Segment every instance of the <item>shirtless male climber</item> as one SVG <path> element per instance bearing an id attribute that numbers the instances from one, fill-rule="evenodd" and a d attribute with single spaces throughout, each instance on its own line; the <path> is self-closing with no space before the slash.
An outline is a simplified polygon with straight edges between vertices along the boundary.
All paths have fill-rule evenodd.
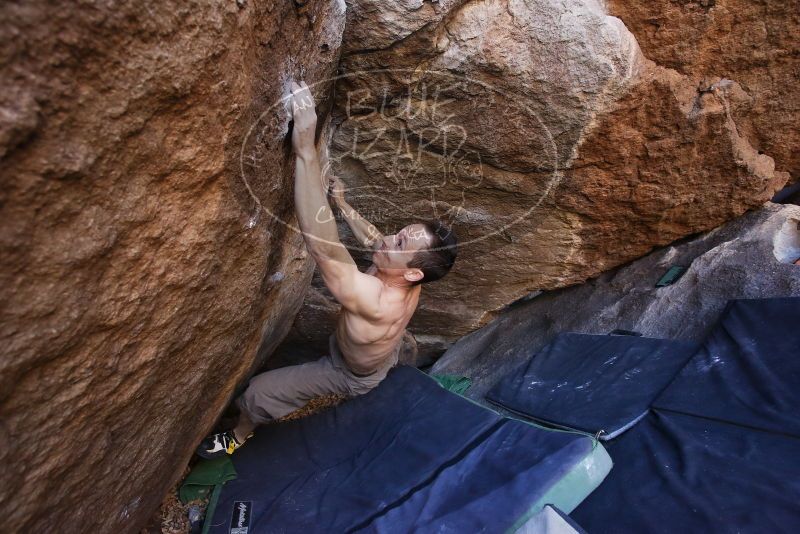
<path id="1" fill-rule="evenodd" d="M 207 459 L 230 454 L 248 438 L 256 426 L 286 415 L 302 407 L 314 397 L 335 394 L 354 396 L 364 394 L 378 385 L 397 362 L 404 331 L 418 304 L 422 283 L 434 281 L 447 274 L 455 261 L 457 242 L 453 233 L 439 222 L 411 224 L 394 235 L 383 236 L 344 201 L 343 185 L 335 178 L 324 176 L 315 143 L 316 117 L 313 98 L 306 83 L 292 84 L 291 100 L 294 122 L 292 141 L 296 158 L 295 181 L 295 206 L 298 222 L 308 249 L 315 261 L 325 284 L 342 307 L 335 332 L 330 337 L 329 354 L 314 362 L 277 369 L 252 377 L 246 390 L 236 401 L 241 411 L 238 423 L 233 430 L 210 435 L 198 446 L 197 453 Z M 372 264 L 365 273 L 361 273 L 340 240 L 327 195 L 329 184 L 336 204 L 361 245 L 372 248 Z"/>

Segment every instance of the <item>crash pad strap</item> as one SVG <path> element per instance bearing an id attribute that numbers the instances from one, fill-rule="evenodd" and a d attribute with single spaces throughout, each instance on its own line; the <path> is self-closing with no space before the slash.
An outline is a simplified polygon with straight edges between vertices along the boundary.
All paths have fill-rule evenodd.
<path id="1" fill-rule="evenodd" d="M 236 478 L 237 474 L 230 457 L 225 456 L 210 460 L 202 459 L 196 463 L 179 488 L 179 498 L 183 504 L 200 499 L 208 499 L 205 511 L 205 517 L 209 518 L 213 516 L 223 487 L 225 483 Z M 210 521 L 205 521 L 203 525 L 202 534 L 207 534 L 210 527 Z"/>
<path id="2" fill-rule="evenodd" d="M 236 478 L 237 474 L 229 455 L 211 460 L 201 459 L 195 464 L 184 480 L 179 489 L 179 499 L 185 504 L 193 500 L 207 498 L 211 493 L 214 487 Z"/>

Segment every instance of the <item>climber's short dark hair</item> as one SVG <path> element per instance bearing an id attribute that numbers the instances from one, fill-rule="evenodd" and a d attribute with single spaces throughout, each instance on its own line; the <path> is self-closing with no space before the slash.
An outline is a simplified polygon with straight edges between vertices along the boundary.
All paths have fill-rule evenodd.
<path id="1" fill-rule="evenodd" d="M 427 249 L 418 251 L 409 262 L 408 267 L 421 269 L 424 277 L 413 285 L 435 281 L 445 276 L 453 266 L 457 255 L 457 239 L 453 231 L 440 221 L 429 221 L 421 223 L 431 237 L 431 244 Z"/>

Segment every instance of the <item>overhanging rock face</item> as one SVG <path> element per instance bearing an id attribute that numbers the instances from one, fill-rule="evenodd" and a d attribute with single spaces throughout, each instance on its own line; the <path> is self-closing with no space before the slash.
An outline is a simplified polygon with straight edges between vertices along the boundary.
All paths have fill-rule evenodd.
<path id="1" fill-rule="evenodd" d="M 616 329 L 635 331 L 649 337 L 702 341 L 713 326 L 729 299 L 800 296 L 800 265 L 793 265 L 800 257 L 800 206 L 768 204 L 762 209 L 749 213 L 699 237 L 666 247 L 581 285 L 545 293 L 531 300 L 514 304 L 488 325 L 459 340 L 434 366 L 433 372 L 463 374 L 473 378 L 473 386 L 467 393 L 478 400 L 503 376 L 534 354 L 561 332 L 606 334 Z M 656 283 L 669 268 L 675 266 L 687 267 L 685 274 L 672 285 L 656 288 Z"/>
<path id="2" fill-rule="evenodd" d="M 257 354 L 268 354 L 284 336 L 301 302 L 313 269 L 300 238 L 265 212 L 291 219 L 292 161 L 286 135 L 290 116 L 279 102 L 290 79 L 305 78 L 317 94 L 325 95 L 337 61 L 344 19 L 344 2 L 315 2 L 299 11 L 292 2 L 229 2 L 84 3 L 62 7 L 45 2 L 5 3 L 0 10 L 0 172 L 3 186 L 0 192 L 0 436 L 3 467 L 0 500 L 5 532 L 136 532 L 149 517 L 241 380 L 259 364 Z"/>
<path id="3" fill-rule="evenodd" d="M 427 287 L 410 329 L 422 339 L 420 350 L 436 350 L 490 320 L 498 309 L 533 290 L 556 288 L 578 283 L 683 236 L 707 230 L 766 202 L 790 176 L 777 170 L 766 145 L 753 137 L 754 98 L 725 70 L 708 69 L 708 80 L 652 62 L 620 19 L 608 15 L 598 1 L 517 0 L 402 2 L 385 9 L 378 0 L 354 0 L 350 5 L 337 86 L 331 156 L 334 169 L 350 187 L 350 203 L 388 233 L 416 220 L 437 217 L 452 223 L 463 245 L 455 270 L 444 280 Z M 336 307 L 323 305 L 325 293 L 318 288 L 294 325 L 293 338 L 323 350 Z"/>

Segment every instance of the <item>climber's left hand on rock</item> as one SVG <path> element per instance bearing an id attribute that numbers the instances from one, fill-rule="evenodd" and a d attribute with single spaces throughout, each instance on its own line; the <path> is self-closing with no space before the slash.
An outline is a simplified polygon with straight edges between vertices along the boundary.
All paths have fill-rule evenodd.
<path id="1" fill-rule="evenodd" d="M 334 202 L 336 206 L 340 206 L 346 203 L 344 195 L 345 191 L 345 187 L 343 183 L 340 178 L 334 175 L 330 175 L 329 180 L 329 193 L 331 198 Z"/>

